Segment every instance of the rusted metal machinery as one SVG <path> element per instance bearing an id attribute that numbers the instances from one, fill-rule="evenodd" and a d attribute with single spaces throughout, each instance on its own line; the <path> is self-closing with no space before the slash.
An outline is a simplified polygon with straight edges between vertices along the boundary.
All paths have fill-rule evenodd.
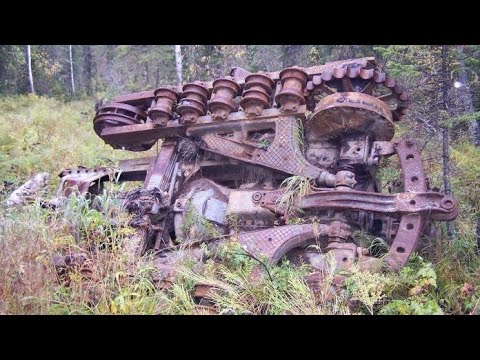
<path id="1" fill-rule="evenodd" d="M 278 72 L 250 73 L 240 68 L 233 68 L 230 75 L 212 82 L 197 82 L 120 96 L 99 109 L 94 119 L 94 128 L 99 137 L 114 148 L 136 151 L 148 150 L 161 138 L 161 146 L 157 156 L 121 161 L 117 170 L 80 168 L 62 172 L 62 189 L 67 194 L 77 185 L 81 193 L 95 193 L 114 173 L 119 181 L 144 181 L 144 187 L 127 194 L 126 208 L 136 216 L 132 224 L 142 233 L 138 253 L 153 250 L 175 249 L 179 243 L 197 242 L 203 238 L 201 226 L 207 224 L 225 239 L 234 238 L 254 257 L 265 257 L 276 264 L 283 256 L 309 264 L 320 271 L 324 265 L 322 253 L 333 253 L 339 268 L 347 268 L 357 261 L 365 269 L 379 263 L 372 251 L 360 245 L 354 235 L 358 230 L 382 239 L 391 247 L 382 260 L 393 268 L 403 267 L 431 220 L 449 221 L 457 217 L 457 202 L 452 196 L 432 191 L 428 187 L 419 152 L 412 140 L 393 141 L 394 125 L 405 114 L 409 99 L 403 87 L 379 69 L 373 57 L 333 62 L 308 68 L 290 67 Z M 402 170 L 403 184 L 399 193 L 382 193 L 376 174 L 381 158 L 397 155 Z M 280 186 L 286 178 L 306 179 L 308 185 L 301 197 L 290 188 Z"/>

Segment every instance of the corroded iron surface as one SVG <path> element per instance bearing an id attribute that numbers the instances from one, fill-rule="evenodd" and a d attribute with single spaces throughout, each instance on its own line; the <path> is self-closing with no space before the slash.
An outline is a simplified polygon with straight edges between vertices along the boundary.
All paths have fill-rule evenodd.
<path id="1" fill-rule="evenodd" d="M 452 196 L 431 191 L 414 140 L 394 140 L 394 122 L 401 120 L 408 106 L 409 98 L 404 88 L 377 66 L 374 57 L 331 62 L 307 68 L 293 67 L 274 72 L 253 73 L 236 67 L 225 77 L 117 96 L 112 103 L 99 109 L 94 119 L 94 129 L 103 140 L 115 148 L 137 151 L 149 150 L 159 139 L 163 142 L 157 156 L 122 161 L 117 169 L 71 169 L 63 172 L 61 190 L 69 195 L 75 186 L 83 193 L 95 194 L 95 186 L 112 179 L 123 181 L 144 180 L 144 187 L 125 197 L 126 209 L 142 208 L 136 225 L 143 238 L 142 253 L 151 250 L 160 252 L 164 263 L 183 246 L 197 246 L 203 242 L 230 238 L 238 241 L 250 256 L 276 263 L 286 256 L 310 265 L 314 275 L 325 267 L 325 254 L 331 253 L 339 268 L 347 268 L 358 262 L 362 268 L 374 268 L 380 263 L 397 269 L 404 265 L 431 221 L 451 221 L 457 216 L 458 204 Z M 384 192 L 376 176 L 381 157 L 398 156 L 402 176 Z M 355 234 L 359 231 L 383 240 L 390 248 L 385 255 L 363 246 Z M 196 289 L 199 307 L 212 306 L 207 295 L 208 286 L 199 284 Z M 287 186 L 299 181 L 301 187 Z"/>

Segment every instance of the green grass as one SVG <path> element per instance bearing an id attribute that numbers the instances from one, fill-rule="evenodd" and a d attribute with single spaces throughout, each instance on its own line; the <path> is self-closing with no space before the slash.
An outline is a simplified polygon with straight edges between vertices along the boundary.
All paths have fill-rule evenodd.
<path id="1" fill-rule="evenodd" d="M 187 262 L 178 268 L 179 275 L 171 286 L 166 288 L 155 282 L 155 269 L 147 259 L 135 260 L 126 256 L 125 245 L 135 230 L 128 226 L 129 216 L 122 212 L 110 188 L 96 200 L 100 207 L 92 209 L 88 200 L 75 196 L 66 201 L 56 210 L 43 209 L 34 204 L 16 209 L 0 209 L 0 314 L 203 314 L 193 300 L 194 283 L 201 281 L 222 290 L 213 294 L 217 313 L 225 314 L 478 314 L 480 301 L 480 257 L 477 251 L 475 232 L 476 219 L 479 213 L 479 150 L 465 142 L 452 143 L 452 188 L 460 203 L 460 211 L 456 226 L 458 240 L 453 243 L 440 237 L 433 247 L 412 256 L 406 267 L 397 273 L 374 274 L 353 269 L 342 291 L 332 292 L 334 273 L 333 260 L 317 292 L 312 292 L 305 282 L 306 266 L 298 268 L 285 261 L 278 266 L 267 265 L 267 271 L 257 260 L 249 258 L 235 240 L 225 242 L 221 245 L 210 243 L 201 246 L 206 263 L 198 270 Z M 0 186 L 1 200 L 8 194 L 2 191 L 3 181 L 20 184 L 36 173 L 46 171 L 53 175 L 46 196 L 54 196 L 58 183 L 57 175 L 63 168 L 79 166 L 114 165 L 118 159 L 148 155 L 114 150 L 96 136 L 92 128 L 93 102 L 81 101 L 66 103 L 54 99 L 31 96 L 0 97 Z M 72 269 L 60 280 L 52 263 L 54 255 L 84 254 L 88 260 L 84 268 Z M 291 177 L 283 184 L 287 191 L 282 203 L 287 206 L 306 193 L 311 185 L 307 178 Z M 441 161 L 423 161 L 433 186 L 441 186 Z M 398 176 L 398 162 L 391 158 L 380 174 L 385 184 Z M 381 257 L 384 244 L 372 237 L 356 234 L 364 247 L 376 249 Z M 439 143 L 428 143 L 422 156 L 438 151 Z M 194 213 L 187 225 L 198 225 Z M 299 222 L 298 218 L 291 218 L 293 224 Z M 212 228 L 205 229 L 208 236 Z"/>
<path id="2" fill-rule="evenodd" d="M 290 215 L 294 215 L 293 212 L 295 211 L 293 205 L 298 201 L 310 191 L 312 187 L 312 180 L 307 178 L 303 176 L 292 176 L 287 178 L 282 182 L 281 187 L 284 191 L 283 195 L 280 198 L 276 204 L 280 207 L 284 207 L 286 214 Z"/>
<path id="3" fill-rule="evenodd" d="M 51 98 L 30 95 L 0 98 L 0 179 L 17 184 L 24 181 L 35 173 L 46 171 L 51 174 L 50 183 L 50 189 L 55 189 L 59 181 L 57 175 L 65 168 L 81 166 L 114 166 L 117 160 L 142 156 L 149 156 L 144 153 L 133 153 L 126 151 L 114 150 L 103 142 L 94 132 L 92 123 L 95 113 L 92 101 L 76 101 L 67 103 Z"/>

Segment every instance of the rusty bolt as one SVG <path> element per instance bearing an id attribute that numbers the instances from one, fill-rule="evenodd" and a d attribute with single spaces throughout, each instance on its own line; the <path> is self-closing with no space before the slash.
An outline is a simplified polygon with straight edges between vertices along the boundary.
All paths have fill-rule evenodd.
<path id="1" fill-rule="evenodd" d="M 449 210 L 451 209 L 455 206 L 454 202 L 452 198 L 448 196 L 445 196 L 442 200 L 440 204 L 442 208 L 447 209 L 445 210 Z"/>
<path id="2" fill-rule="evenodd" d="M 252 195 L 252 200 L 255 202 L 259 202 L 261 200 L 262 196 L 263 195 L 259 192 L 257 192 Z"/>

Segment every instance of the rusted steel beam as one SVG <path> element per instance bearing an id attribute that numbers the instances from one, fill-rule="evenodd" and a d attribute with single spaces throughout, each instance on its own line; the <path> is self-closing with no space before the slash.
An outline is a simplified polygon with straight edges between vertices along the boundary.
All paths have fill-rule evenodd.
<path id="1" fill-rule="evenodd" d="M 210 115 L 199 117 L 196 124 L 188 126 L 188 134 L 186 125 L 172 123 L 166 127 L 159 124 L 150 123 L 104 128 L 101 133 L 101 137 L 107 144 L 130 144 L 171 137 L 176 138 L 188 135 L 193 135 L 217 129 L 228 130 L 229 125 L 243 121 L 251 127 L 261 127 L 262 122 L 258 121 L 273 119 L 283 115 L 279 109 L 266 109 L 263 114 L 254 120 L 247 118 L 243 112 L 235 112 L 230 114 L 225 122 L 214 122 Z M 300 107 L 299 112 L 291 115 L 301 116 L 305 112 L 305 107 Z"/>
<path id="2" fill-rule="evenodd" d="M 118 168 L 124 173 L 140 171 L 147 171 L 149 167 L 153 160 L 157 159 L 154 155 L 150 157 L 136 158 L 137 159 L 120 160 L 119 163 Z"/>
<path id="3" fill-rule="evenodd" d="M 175 147 L 177 146 L 174 144 L 163 144 L 158 156 L 154 161 L 152 161 L 148 170 L 144 184 L 144 188 L 148 190 L 155 188 L 159 190 L 167 191 L 168 189 L 169 179 L 171 175 L 170 172 L 173 171 L 173 167 L 176 160 Z"/>
<path id="4" fill-rule="evenodd" d="M 197 135 L 202 141 L 202 148 L 207 151 L 252 164 L 260 165 L 289 174 L 300 175 L 314 179 L 327 186 L 332 186 L 332 175 L 325 170 L 313 165 L 306 160 L 296 140 L 297 118 L 293 116 L 278 116 L 274 119 L 268 119 L 252 121 L 234 122 L 228 122 L 214 125 L 208 128 L 199 127 L 189 128 L 186 135 Z M 260 147 L 248 141 L 248 132 L 270 130 L 274 132 L 274 139 L 265 147 Z M 212 132 L 215 128 L 219 129 Z"/>
<path id="5" fill-rule="evenodd" d="M 107 144 L 129 144 L 160 139 L 171 137 L 185 136 L 186 126 L 182 125 L 174 125 L 166 127 L 152 123 L 106 128 L 102 130 L 101 137 Z"/>
<path id="6" fill-rule="evenodd" d="M 420 214 L 408 214 L 402 216 L 400 223 L 399 229 L 387 255 L 385 257 L 388 264 L 395 269 L 402 267 L 407 261 L 411 253 L 415 248 L 420 237 L 425 220 Z M 410 139 L 397 141 L 394 145 L 401 167 L 404 186 L 406 192 L 423 192 L 427 190 L 427 184 L 418 150 L 414 141 Z M 453 211 L 458 211 L 456 206 Z"/>
<path id="7" fill-rule="evenodd" d="M 119 181 L 144 181 L 148 170 L 151 164 L 157 157 L 146 157 L 144 158 L 133 159 L 125 160 L 120 160 L 119 163 L 118 168 L 120 172 L 120 177 Z"/>
<path id="8" fill-rule="evenodd" d="M 452 196 L 434 192 L 386 194 L 357 191 L 334 191 L 324 191 L 314 194 L 310 194 L 303 197 L 298 204 L 298 208 L 305 210 L 327 210 L 331 209 L 340 210 L 353 210 L 373 212 L 388 214 L 408 214 L 413 213 L 427 216 L 434 220 L 453 220 L 457 215 L 457 205 L 456 201 Z"/>

